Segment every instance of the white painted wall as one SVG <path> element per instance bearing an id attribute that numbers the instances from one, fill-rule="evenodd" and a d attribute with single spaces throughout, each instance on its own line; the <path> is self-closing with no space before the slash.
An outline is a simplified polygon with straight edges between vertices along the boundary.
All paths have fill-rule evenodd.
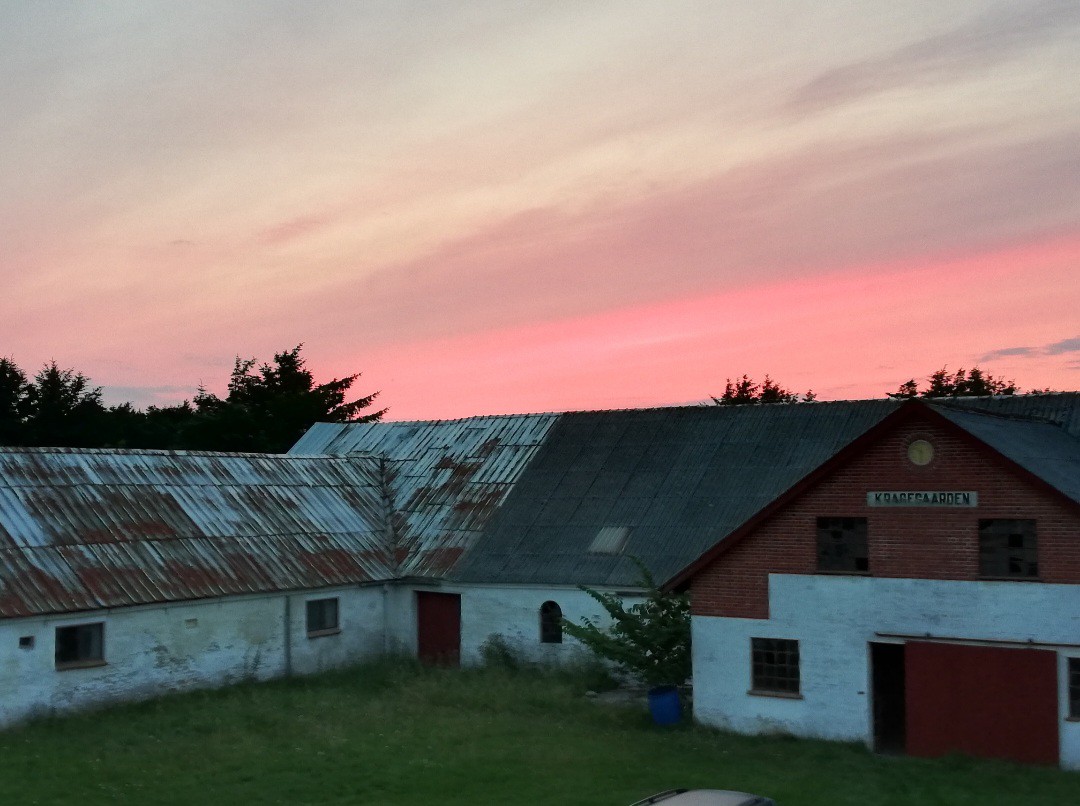
<path id="1" fill-rule="evenodd" d="M 296 674 L 312 673 L 394 653 L 416 654 L 416 589 L 460 594 L 462 598 L 462 662 L 468 665 L 480 662 L 480 647 L 491 634 L 500 634 L 525 660 L 555 664 L 586 654 L 586 650 L 566 634 L 563 644 L 540 644 L 539 608 L 547 600 L 557 601 L 566 617 L 578 622 L 583 615 L 607 624 L 606 614 L 592 598 L 575 587 L 388 585 L 326 589 L 273 595 L 256 595 L 98 611 L 94 613 L 0 620 L 0 727 L 36 716 L 116 702 L 148 698 L 162 693 L 225 685 L 244 680 L 263 680 L 285 675 L 288 666 Z M 105 666 L 57 670 L 54 662 L 55 628 L 90 622 L 103 622 Z M 338 597 L 340 633 L 309 638 L 306 629 L 306 601 L 330 597 Z M 33 636 L 33 649 L 19 649 L 19 637 Z M 292 636 L 286 653 L 286 633 Z"/>
<path id="2" fill-rule="evenodd" d="M 774 574 L 769 576 L 770 618 L 766 620 L 694 616 L 692 620 L 695 717 L 703 723 L 747 733 L 781 731 L 803 736 L 871 742 L 872 736 L 869 642 L 886 641 L 875 633 L 897 633 L 984 640 L 1017 641 L 1059 645 L 1059 692 L 1061 762 L 1064 767 L 1080 769 L 1080 722 L 1067 721 L 1066 656 L 1080 656 L 1076 643 L 1080 642 L 1080 588 L 1076 585 L 990 581 L 984 582 Z M 752 637 L 795 639 L 799 641 L 802 699 L 751 695 L 750 642 Z"/>
<path id="3" fill-rule="evenodd" d="M 380 657 L 384 654 L 384 608 L 387 600 L 380 586 L 320 590 L 291 595 L 292 653 L 291 662 L 293 674 L 308 674 L 335 668 L 365 660 Z M 308 638 L 306 631 L 306 601 L 313 599 L 332 597 L 339 598 L 340 634 Z"/>
<path id="4" fill-rule="evenodd" d="M 416 586 L 399 584 L 386 586 L 387 593 L 386 606 L 386 650 L 388 654 L 402 654 L 415 657 L 418 650 L 417 639 L 416 590 L 425 590 L 439 592 L 444 589 L 436 586 Z"/>
<path id="5" fill-rule="evenodd" d="M 462 594 L 462 663 L 468 665 L 481 662 L 480 648 L 491 635 L 498 634 L 525 660 L 538 663 L 557 664 L 589 656 L 589 651 L 565 632 L 562 643 L 540 643 L 540 608 L 545 601 L 554 601 L 560 606 L 564 617 L 575 623 L 586 617 L 601 625 L 610 625 L 610 618 L 597 601 L 575 586 L 479 585 L 446 586 L 442 591 Z M 623 599 L 628 606 L 643 600 L 640 596 L 628 596 Z M 616 589 L 596 588 L 610 593 Z"/>
<path id="6" fill-rule="evenodd" d="M 251 596 L 109 610 L 77 615 L 0 620 L 0 727 L 35 716 L 113 702 L 146 698 L 165 692 L 224 685 L 247 679 L 262 680 L 283 675 L 286 670 L 286 598 L 290 603 L 291 663 L 294 673 L 309 673 L 379 656 L 383 650 L 383 593 L 380 587 L 351 587 L 280 595 Z M 55 627 L 103 621 L 105 666 L 57 670 L 54 663 Z M 340 633 L 316 638 L 306 637 L 306 600 L 338 596 Z M 19 637 L 34 636 L 33 649 L 19 649 Z"/>

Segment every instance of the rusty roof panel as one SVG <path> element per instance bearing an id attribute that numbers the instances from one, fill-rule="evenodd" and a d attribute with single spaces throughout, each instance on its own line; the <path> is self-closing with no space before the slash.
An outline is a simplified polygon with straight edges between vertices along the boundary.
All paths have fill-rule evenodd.
<path id="1" fill-rule="evenodd" d="M 0 449 L 0 618 L 278 590 L 318 587 L 392 578 L 392 556 L 388 546 L 381 462 L 373 459 L 172 452 L 51 449 Z"/>
<path id="2" fill-rule="evenodd" d="M 292 456 L 319 454 L 381 456 L 388 460 L 396 528 L 394 537 L 399 573 L 405 576 L 445 575 L 453 569 L 460 557 L 468 550 L 536 452 L 559 415 L 532 415 L 480 417 L 446 421 L 355 424 L 317 424 L 289 451 Z"/>

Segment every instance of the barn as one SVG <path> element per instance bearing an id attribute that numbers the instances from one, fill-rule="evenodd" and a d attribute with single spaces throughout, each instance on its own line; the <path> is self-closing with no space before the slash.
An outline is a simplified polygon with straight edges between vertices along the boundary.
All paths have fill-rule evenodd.
<path id="1" fill-rule="evenodd" d="M 472 663 L 489 636 L 498 635 L 525 658 L 558 663 L 581 649 L 558 629 L 559 618 L 602 620 L 603 611 L 580 587 L 618 593 L 631 603 L 641 594 L 641 573 L 632 558 L 642 559 L 658 582 L 668 578 L 825 459 L 896 408 L 896 402 L 881 400 L 766 407 L 691 407 L 472 418 L 448 421 L 316 425 L 290 451 L 290 455 L 379 456 L 393 466 L 397 540 L 404 545 L 453 547 L 442 564 L 403 580 L 403 619 L 416 624 L 417 648 L 424 657 L 426 637 L 438 628 L 438 651 Z M 797 435 L 801 443 L 795 451 L 786 439 Z"/>
<path id="2" fill-rule="evenodd" d="M 873 400 L 762 406 L 693 407 L 488 417 L 406 423 L 318 424 L 283 456 L 111 450 L 3 449 L 0 461 L 0 726 L 45 713 L 176 690 L 314 671 L 399 651 L 442 663 L 475 663 L 493 634 L 535 662 L 563 662 L 582 650 L 560 630 L 560 618 L 601 618 L 600 608 L 579 586 L 640 596 L 638 558 L 668 587 L 690 590 L 693 606 L 695 715 L 701 722 L 747 732 L 772 731 L 865 742 L 879 749 L 929 755 L 953 751 L 1080 767 L 1080 393 L 942 401 Z"/>
<path id="3" fill-rule="evenodd" d="M 1080 471 L 1080 412 L 1072 395 L 1045 399 L 1021 398 L 980 411 L 943 403 L 907 402 L 765 505 L 668 581 L 671 587 L 690 589 L 692 604 L 695 717 L 703 723 L 751 733 L 771 732 L 865 742 L 879 750 L 931 757 L 952 752 L 1080 768 Z"/>
<path id="4" fill-rule="evenodd" d="M 386 543 L 382 468 L 376 459 L 292 458 L 257 455 L 54 449 L 3 449 L 0 460 L 0 725 L 89 705 L 146 697 L 160 693 L 319 670 L 383 654 L 393 633 L 394 607 L 385 583 L 395 576 L 392 548 Z"/>

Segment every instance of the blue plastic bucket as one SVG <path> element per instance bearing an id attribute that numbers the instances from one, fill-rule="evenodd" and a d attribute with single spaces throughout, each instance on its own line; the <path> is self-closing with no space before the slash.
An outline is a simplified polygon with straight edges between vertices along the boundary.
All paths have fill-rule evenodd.
<path id="1" fill-rule="evenodd" d="M 654 687 L 648 691 L 648 702 L 651 715 L 655 724 L 660 725 L 670 725 L 677 724 L 681 718 L 681 706 L 677 687 L 672 685 Z"/>

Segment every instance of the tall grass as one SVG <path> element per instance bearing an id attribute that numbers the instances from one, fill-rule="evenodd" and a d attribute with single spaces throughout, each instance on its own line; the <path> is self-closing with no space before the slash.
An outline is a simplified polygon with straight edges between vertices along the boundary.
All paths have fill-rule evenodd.
<path id="1" fill-rule="evenodd" d="M 141 804 L 580 804 L 620 806 L 655 791 L 676 786 L 733 788 L 769 794 L 783 806 L 842 805 L 1080 804 L 1080 774 L 957 758 L 935 761 L 876 757 L 860 746 L 780 738 L 742 737 L 690 726 L 664 730 L 652 727 L 643 708 L 605 706 L 582 697 L 588 682 L 579 674 L 547 673 L 529 669 L 437 670 L 398 660 L 310 677 L 189 694 L 62 719 L 48 720 L 0 733 L 0 804 L 136 803 Z"/>

